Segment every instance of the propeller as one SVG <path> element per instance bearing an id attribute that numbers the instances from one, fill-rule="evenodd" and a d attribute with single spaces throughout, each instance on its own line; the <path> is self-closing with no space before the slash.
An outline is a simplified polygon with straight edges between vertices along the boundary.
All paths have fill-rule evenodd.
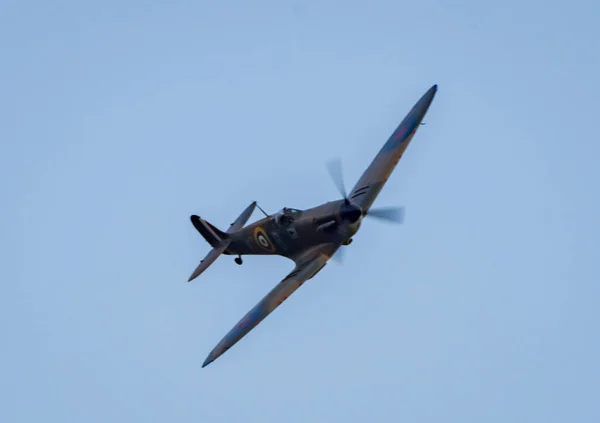
<path id="1" fill-rule="evenodd" d="M 351 201 L 348 197 L 344 182 L 341 160 L 337 158 L 328 161 L 327 166 L 330 176 L 344 200 L 347 207 L 343 207 L 341 212 L 342 216 L 352 221 L 356 221 L 361 215 L 364 217 L 372 217 L 384 221 L 392 223 L 403 223 L 405 214 L 405 207 L 388 207 L 372 208 L 367 211 L 363 211 L 359 206 Z M 358 213 L 360 209 L 360 215 Z"/>
<path id="2" fill-rule="evenodd" d="M 346 251 L 343 246 L 337 250 L 331 258 L 334 261 L 339 264 L 341 264 L 344 262 L 345 258 L 345 253 Z"/>
<path id="3" fill-rule="evenodd" d="M 379 208 L 373 208 L 366 212 L 364 216 L 375 218 L 387 222 L 400 224 L 404 222 L 405 211 L 405 207 L 383 207 Z"/>
<path id="4" fill-rule="evenodd" d="M 348 205 L 349 201 L 343 179 L 343 175 L 341 162 L 342 161 L 338 158 L 328 161 L 327 166 L 330 176 L 344 200 Z"/>
<path id="5" fill-rule="evenodd" d="M 344 182 L 341 160 L 338 158 L 327 161 L 327 168 L 331 178 L 339 192 L 343 198 L 345 203 L 340 210 L 340 214 L 342 218 L 353 222 L 357 221 L 360 217 L 369 217 L 390 223 L 400 224 L 404 222 L 405 212 L 405 207 L 386 207 L 372 208 L 367 211 L 363 211 L 361 207 L 351 201 L 348 197 Z M 342 245 L 331 258 L 337 262 L 342 264 L 345 254 L 345 250 Z"/>

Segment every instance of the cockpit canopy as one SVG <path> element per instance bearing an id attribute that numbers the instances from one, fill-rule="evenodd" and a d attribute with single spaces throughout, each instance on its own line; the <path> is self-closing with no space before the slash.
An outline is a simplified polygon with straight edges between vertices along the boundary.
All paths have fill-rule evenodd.
<path id="1" fill-rule="evenodd" d="M 302 211 L 297 209 L 284 207 L 275 214 L 274 218 L 277 223 L 281 225 L 286 226 L 290 225 L 293 221 L 301 215 Z"/>
<path id="2" fill-rule="evenodd" d="M 285 207 L 281 209 L 275 214 L 285 214 L 297 216 L 303 211 L 297 209 Z"/>

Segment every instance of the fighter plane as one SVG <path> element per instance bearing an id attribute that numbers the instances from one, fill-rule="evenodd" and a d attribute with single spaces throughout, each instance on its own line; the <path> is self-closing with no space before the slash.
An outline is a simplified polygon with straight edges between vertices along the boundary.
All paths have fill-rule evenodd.
<path id="1" fill-rule="evenodd" d="M 224 232 L 197 215 L 191 215 L 191 222 L 212 248 L 191 275 L 188 282 L 192 281 L 208 268 L 221 255 L 236 255 L 235 262 L 241 266 L 243 255 L 279 255 L 295 261 L 295 268 L 233 327 L 208 355 L 202 366 L 204 368 L 228 350 L 262 321 L 305 282 L 315 276 L 341 247 L 350 245 L 353 236 L 358 232 L 363 218 L 372 217 L 394 222 L 402 222 L 404 213 L 403 208 L 370 208 L 396 166 L 419 127 L 437 91 L 437 85 L 433 85 L 416 103 L 380 150 L 348 195 L 344 187 L 340 161 L 329 162 L 329 172 L 343 198 L 303 210 L 285 207 L 272 216 L 260 209 L 266 217 L 244 227 L 257 206 L 256 201 L 252 202 Z"/>

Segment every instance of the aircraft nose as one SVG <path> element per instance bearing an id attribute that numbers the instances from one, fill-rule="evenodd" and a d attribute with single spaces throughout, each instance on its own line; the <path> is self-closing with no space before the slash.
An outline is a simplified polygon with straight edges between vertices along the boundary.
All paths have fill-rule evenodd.
<path id="1" fill-rule="evenodd" d="M 362 215 L 362 209 L 357 205 L 353 203 L 348 204 L 343 204 L 341 210 L 341 218 L 346 219 L 352 223 L 356 222 Z"/>

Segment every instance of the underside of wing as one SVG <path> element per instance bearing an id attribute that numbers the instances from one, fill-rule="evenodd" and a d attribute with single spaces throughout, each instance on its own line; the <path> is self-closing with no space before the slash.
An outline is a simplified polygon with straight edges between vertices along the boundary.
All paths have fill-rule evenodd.
<path id="1" fill-rule="evenodd" d="M 217 345 L 208 356 L 202 366 L 204 367 L 212 362 L 229 349 L 247 334 L 288 298 L 294 292 L 305 282 L 313 277 L 324 267 L 331 256 L 339 247 L 339 245 L 329 244 L 325 244 L 307 252 L 297 259 L 295 268 L 277 285 L 254 307 L 243 317 Z"/>

